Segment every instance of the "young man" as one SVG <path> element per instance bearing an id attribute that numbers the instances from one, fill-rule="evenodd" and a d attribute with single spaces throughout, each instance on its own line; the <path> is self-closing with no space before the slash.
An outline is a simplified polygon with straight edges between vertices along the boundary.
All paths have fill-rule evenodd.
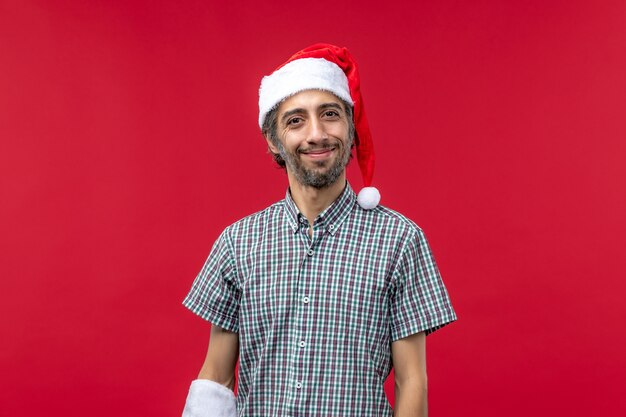
<path id="1" fill-rule="evenodd" d="M 261 83 L 259 124 L 275 160 L 286 169 L 289 186 L 285 199 L 224 229 L 183 304 L 212 324 L 208 353 L 197 380 L 192 382 L 183 416 L 320 416 L 427 416 L 425 335 L 457 319 L 421 228 L 403 216 L 378 204 L 380 194 L 370 186 L 373 172 L 372 140 L 362 106 L 358 74 L 355 63 L 346 49 L 319 43 L 297 53 Z M 346 180 L 345 170 L 354 145 L 366 188 L 356 196 Z M 393 365 L 395 372 L 395 411 L 388 403 L 382 386 Z M 235 366 L 239 358 L 238 395 L 234 396 Z"/>

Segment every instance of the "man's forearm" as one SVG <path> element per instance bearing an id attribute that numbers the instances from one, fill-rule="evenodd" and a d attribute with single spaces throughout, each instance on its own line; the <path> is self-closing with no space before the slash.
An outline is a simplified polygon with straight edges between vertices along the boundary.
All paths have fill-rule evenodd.
<path id="1" fill-rule="evenodd" d="M 395 392 L 395 398 L 394 417 L 427 417 L 428 413 L 427 396 L 427 386 L 425 381 L 422 381 L 418 378 L 414 378 L 400 384 L 396 381 Z"/>

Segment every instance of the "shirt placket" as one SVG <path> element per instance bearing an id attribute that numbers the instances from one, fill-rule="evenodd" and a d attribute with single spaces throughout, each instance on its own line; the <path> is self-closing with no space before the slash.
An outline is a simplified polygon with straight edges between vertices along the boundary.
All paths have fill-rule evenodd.
<path id="1" fill-rule="evenodd" d="M 301 415 L 300 407 L 311 388 L 307 386 L 310 358 L 312 334 L 315 330 L 309 320 L 310 310 L 314 305 L 315 301 L 311 294 L 311 280 L 315 279 L 314 272 L 319 261 L 317 250 L 324 231 L 321 221 L 316 221 L 313 227 L 313 235 L 309 236 L 309 225 L 307 219 L 303 218 L 300 221 L 300 243 L 306 248 L 301 260 L 295 294 L 295 305 L 296 305 L 291 342 L 293 355 L 291 359 L 291 382 L 292 400 L 288 415 L 294 417 Z"/>

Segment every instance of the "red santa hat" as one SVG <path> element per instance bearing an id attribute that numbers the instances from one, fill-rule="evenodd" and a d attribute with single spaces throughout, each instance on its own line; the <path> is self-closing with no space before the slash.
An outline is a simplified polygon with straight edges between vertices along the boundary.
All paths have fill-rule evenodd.
<path id="1" fill-rule="evenodd" d="M 259 92 L 259 125 L 261 129 L 267 113 L 277 106 L 285 99 L 302 91 L 312 89 L 329 91 L 353 106 L 353 114 L 355 129 L 355 143 L 357 158 L 363 179 L 364 187 L 359 193 L 357 198 L 359 205 L 365 209 L 374 209 L 380 201 L 380 194 L 378 190 L 371 186 L 375 162 L 372 138 L 366 116 L 364 111 L 360 88 L 360 80 L 356 63 L 346 48 L 336 46 L 328 44 L 319 43 L 308 47 L 296 53 L 270 75 L 263 78 L 261 84 Z"/>

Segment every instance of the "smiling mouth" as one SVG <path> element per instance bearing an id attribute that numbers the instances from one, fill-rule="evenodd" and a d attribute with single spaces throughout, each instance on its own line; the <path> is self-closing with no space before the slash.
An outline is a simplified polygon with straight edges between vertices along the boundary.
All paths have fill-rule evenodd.
<path id="1" fill-rule="evenodd" d="M 329 155 L 330 153 L 336 149 L 336 147 L 323 147 L 325 148 L 312 149 L 308 150 L 300 151 L 300 153 L 311 157 L 321 157 Z"/>

